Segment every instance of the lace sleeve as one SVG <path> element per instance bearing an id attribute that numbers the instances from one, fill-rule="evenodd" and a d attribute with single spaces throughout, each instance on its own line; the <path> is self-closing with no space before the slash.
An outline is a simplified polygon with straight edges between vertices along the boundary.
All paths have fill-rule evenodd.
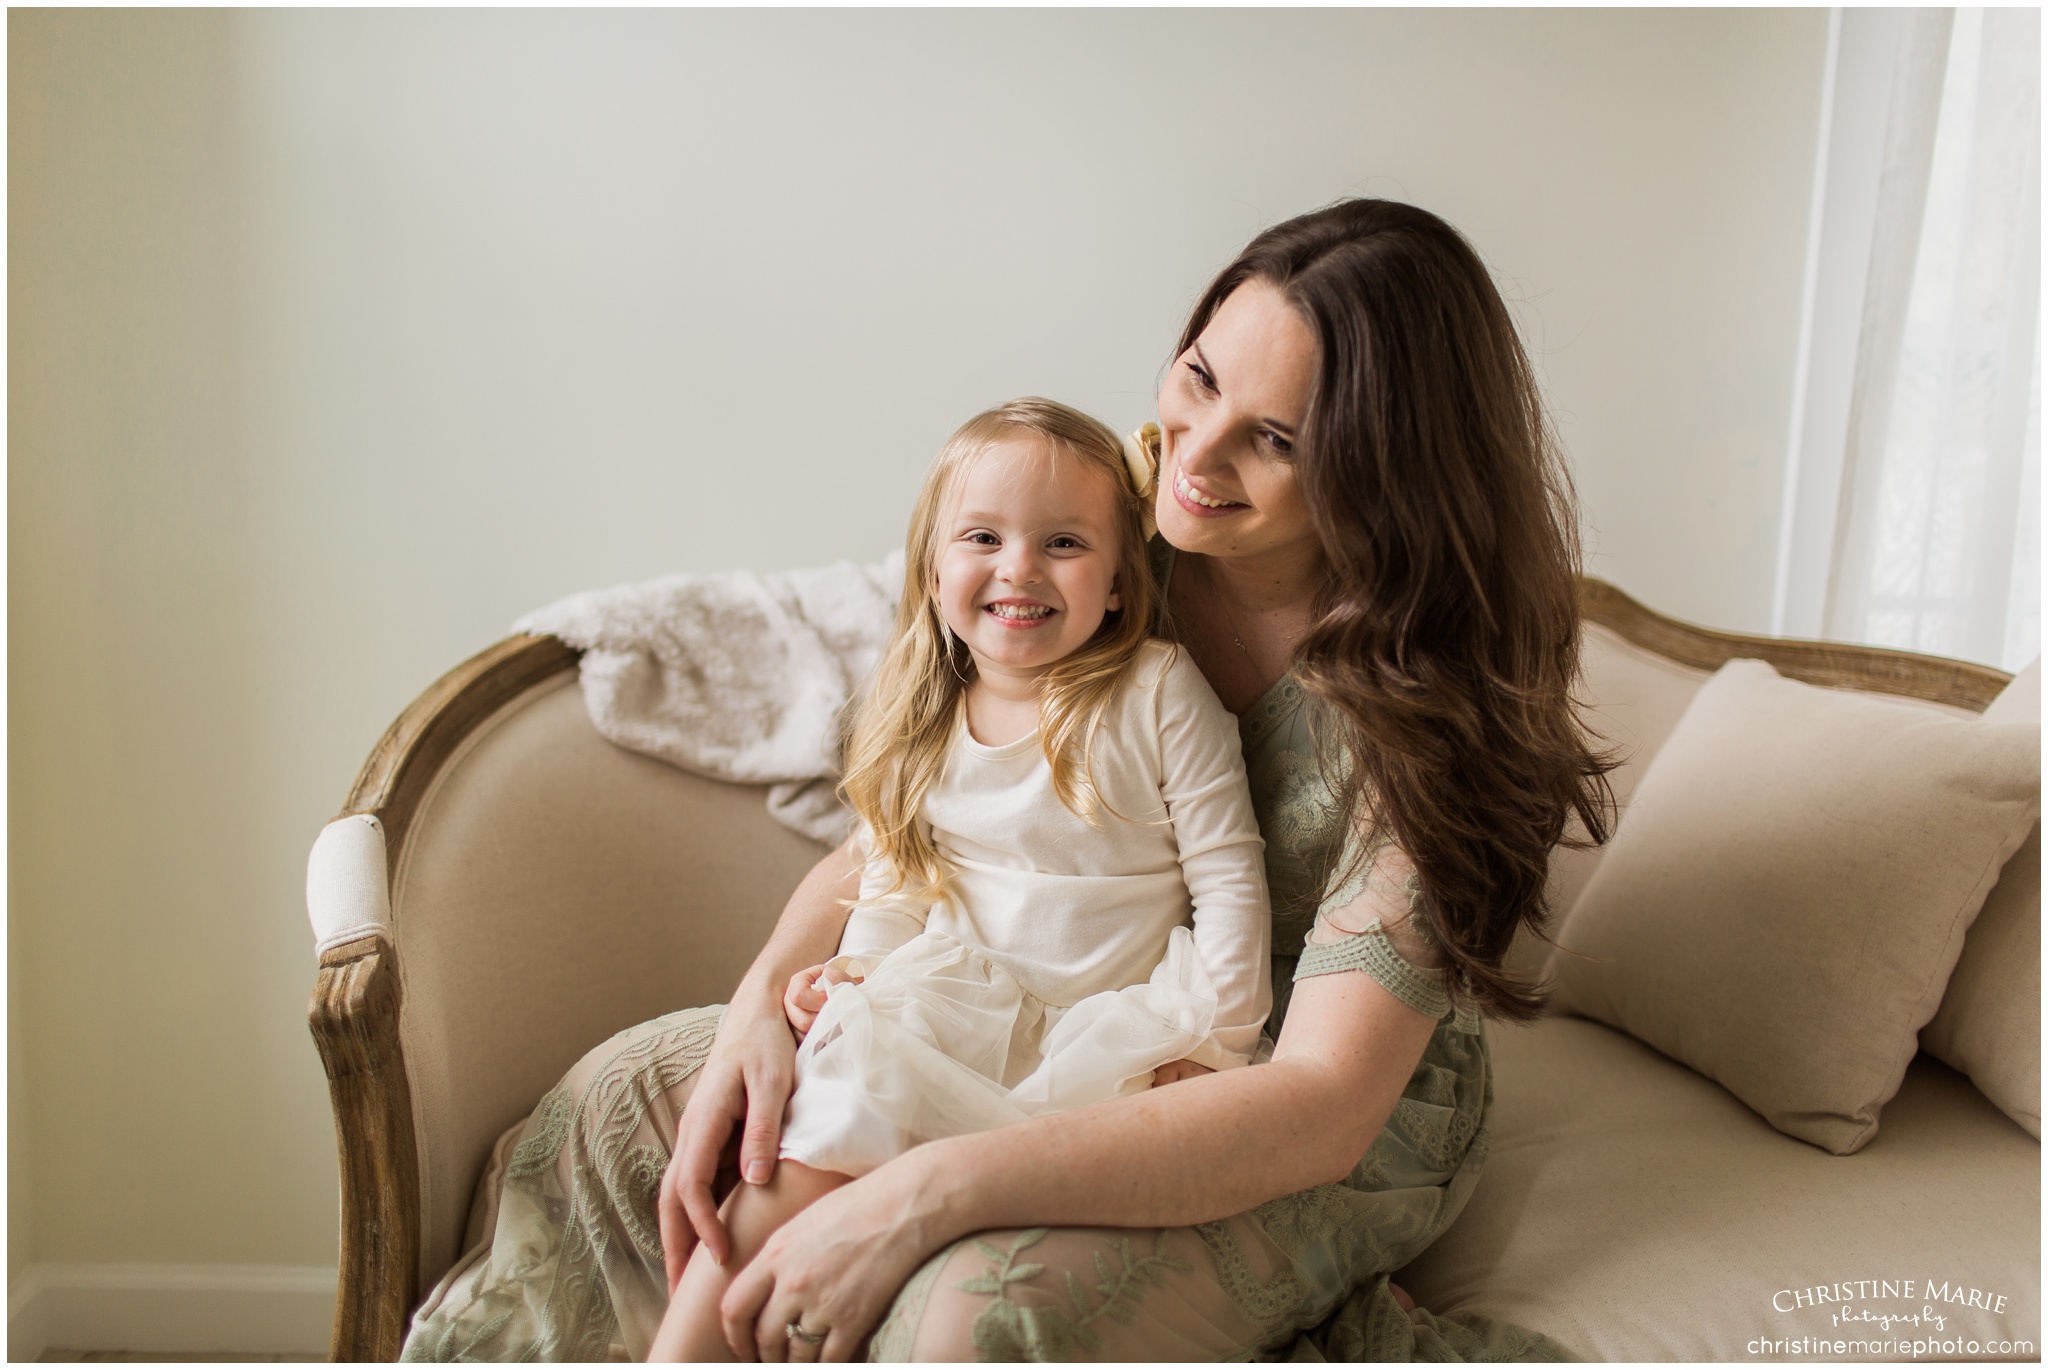
<path id="1" fill-rule="evenodd" d="M 1295 980 L 1352 971 L 1365 972 L 1403 1004 L 1427 1016 L 1440 1020 L 1453 1014 L 1453 1004 L 1442 972 L 1419 967 L 1400 953 L 1377 914 L 1359 928 L 1347 927 L 1338 919 L 1371 892 L 1396 897 L 1412 916 L 1423 892 L 1413 871 L 1397 882 L 1380 871 L 1380 859 L 1391 845 L 1385 837 L 1374 839 L 1362 859 L 1346 859 L 1351 873 L 1318 907 L 1313 930 L 1296 965 Z M 1479 1018 L 1469 1008 L 1456 1008 L 1456 1026 L 1463 1031 L 1477 1031 Z M 1428 946 L 1425 922 L 1411 917 L 1408 927 Z"/>

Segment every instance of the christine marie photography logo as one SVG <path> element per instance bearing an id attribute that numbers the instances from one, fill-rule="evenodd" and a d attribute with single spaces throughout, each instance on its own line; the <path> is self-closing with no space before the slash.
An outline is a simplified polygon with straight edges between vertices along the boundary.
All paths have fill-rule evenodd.
<path id="1" fill-rule="evenodd" d="M 2034 1357 L 2037 1353 L 2034 1341 L 2008 1337 L 2002 1327 L 1987 1335 L 1985 1318 L 2003 1320 L 2012 1302 L 2008 1293 L 1947 1280 L 1894 1278 L 1844 1281 L 1773 1291 L 1770 1306 L 1779 1315 L 1825 1315 L 1828 1329 L 1780 1338 L 1753 1338 L 1745 1349 L 1758 1356 L 1831 1356 L 1864 1359 Z"/>

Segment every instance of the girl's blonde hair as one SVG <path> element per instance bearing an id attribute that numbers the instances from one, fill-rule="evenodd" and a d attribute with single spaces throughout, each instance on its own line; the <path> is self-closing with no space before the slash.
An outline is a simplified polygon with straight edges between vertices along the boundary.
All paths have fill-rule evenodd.
<path id="1" fill-rule="evenodd" d="M 1005 439 L 1036 435 L 1059 456 L 1100 474 L 1116 494 L 1116 585 L 1123 607 L 1110 611 L 1090 641 L 1046 671 L 1040 702 L 1040 734 L 1056 794 L 1069 809 L 1092 823 L 1104 804 L 1092 780 L 1092 741 L 1117 687 L 1151 630 L 1158 597 L 1147 560 L 1143 522 L 1145 503 L 1133 483 L 1116 433 L 1068 405 L 1026 396 L 977 415 L 954 432 L 929 470 L 914 509 L 907 539 L 905 577 L 894 637 L 852 722 L 841 794 L 871 832 L 875 854 L 887 859 L 896 876 L 891 893 L 926 901 L 945 897 L 947 871 L 919 815 L 925 798 L 942 773 L 965 690 L 976 670 L 970 651 L 946 626 L 937 597 L 937 561 L 964 475 L 973 462 Z"/>

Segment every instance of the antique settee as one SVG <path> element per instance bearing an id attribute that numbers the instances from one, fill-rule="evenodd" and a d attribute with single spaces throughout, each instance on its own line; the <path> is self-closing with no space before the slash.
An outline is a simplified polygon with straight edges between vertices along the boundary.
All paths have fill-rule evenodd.
<path id="1" fill-rule="evenodd" d="M 340 1288 L 332 1350 L 336 1359 L 395 1359 L 412 1308 L 456 1258 L 473 1190 L 492 1144 L 588 1048 L 619 1028 L 685 1005 L 722 1001 L 819 848 L 770 819 L 760 789 L 713 782 L 608 744 L 592 728 L 576 687 L 578 654 L 551 637 L 513 637 L 449 672 L 391 725 L 315 849 L 308 887 L 320 963 L 309 1016 L 336 1110 L 342 1184 Z M 1954 1042 L 2002 1055 L 1991 1087 L 1922 1050 L 1859 1150 L 1787 1135 L 1763 1116 L 1773 1102 L 1733 1067 L 1706 1062 L 1730 1087 L 1682 1062 L 1700 1042 L 1644 1041 L 1619 1028 L 1694 992 L 1709 1014 L 1719 1002 L 1709 956 L 1640 1005 L 1618 1004 L 1597 982 L 1631 973 L 1625 938 L 1598 955 L 1523 944 L 1517 955 L 1578 979 L 1561 1012 L 1530 1028 L 1492 1027 L 1497 1083 L 1490 1160 L 1474 1198 L 1446 1235 L 1398 1278 L 1431 1310 L 1484 1312 L 1543 1330 L 1595 1359 L 2035 1358 L 2039 1340 L 2039 826 L 1995 878 L 1999 945 L 1985 929 L 1955 981 L 1999 998 L 1996 1030 L 1948 1023 L 1943 1054 L 1980 1074 Z M 1760 658 L 1792 681 L 1918 706 L 1932 719 L 1969 718 L 1999 697 L 2008 677 L 1991 668 L 1891 651 L 1718 634 L 1660 617 L 1597 580 L 1583 583 L 1586 717 L 1623 757 L 1613 783 L 1625 807 L 1707 679 L 1727 660 Z M 1621 844 L 1559 855 L 1554 906 L 1569 914 Z M 1998 709 L 2039 721 L 2017 687 Z"/>

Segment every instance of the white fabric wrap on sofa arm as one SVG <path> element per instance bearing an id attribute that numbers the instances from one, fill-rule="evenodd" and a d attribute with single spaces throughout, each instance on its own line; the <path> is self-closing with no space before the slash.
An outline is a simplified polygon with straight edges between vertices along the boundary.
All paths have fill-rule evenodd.
<path id="1" fill-rule="evenodd" d="M 335 820 L 324 827 L 310 852 L 307 874 L 307 910 L 316 938 L 316 955 L 363 936 L 377 934 L 392 941 L 384 835 L 380 822 L 371 814 L 357 814 Z"/>

